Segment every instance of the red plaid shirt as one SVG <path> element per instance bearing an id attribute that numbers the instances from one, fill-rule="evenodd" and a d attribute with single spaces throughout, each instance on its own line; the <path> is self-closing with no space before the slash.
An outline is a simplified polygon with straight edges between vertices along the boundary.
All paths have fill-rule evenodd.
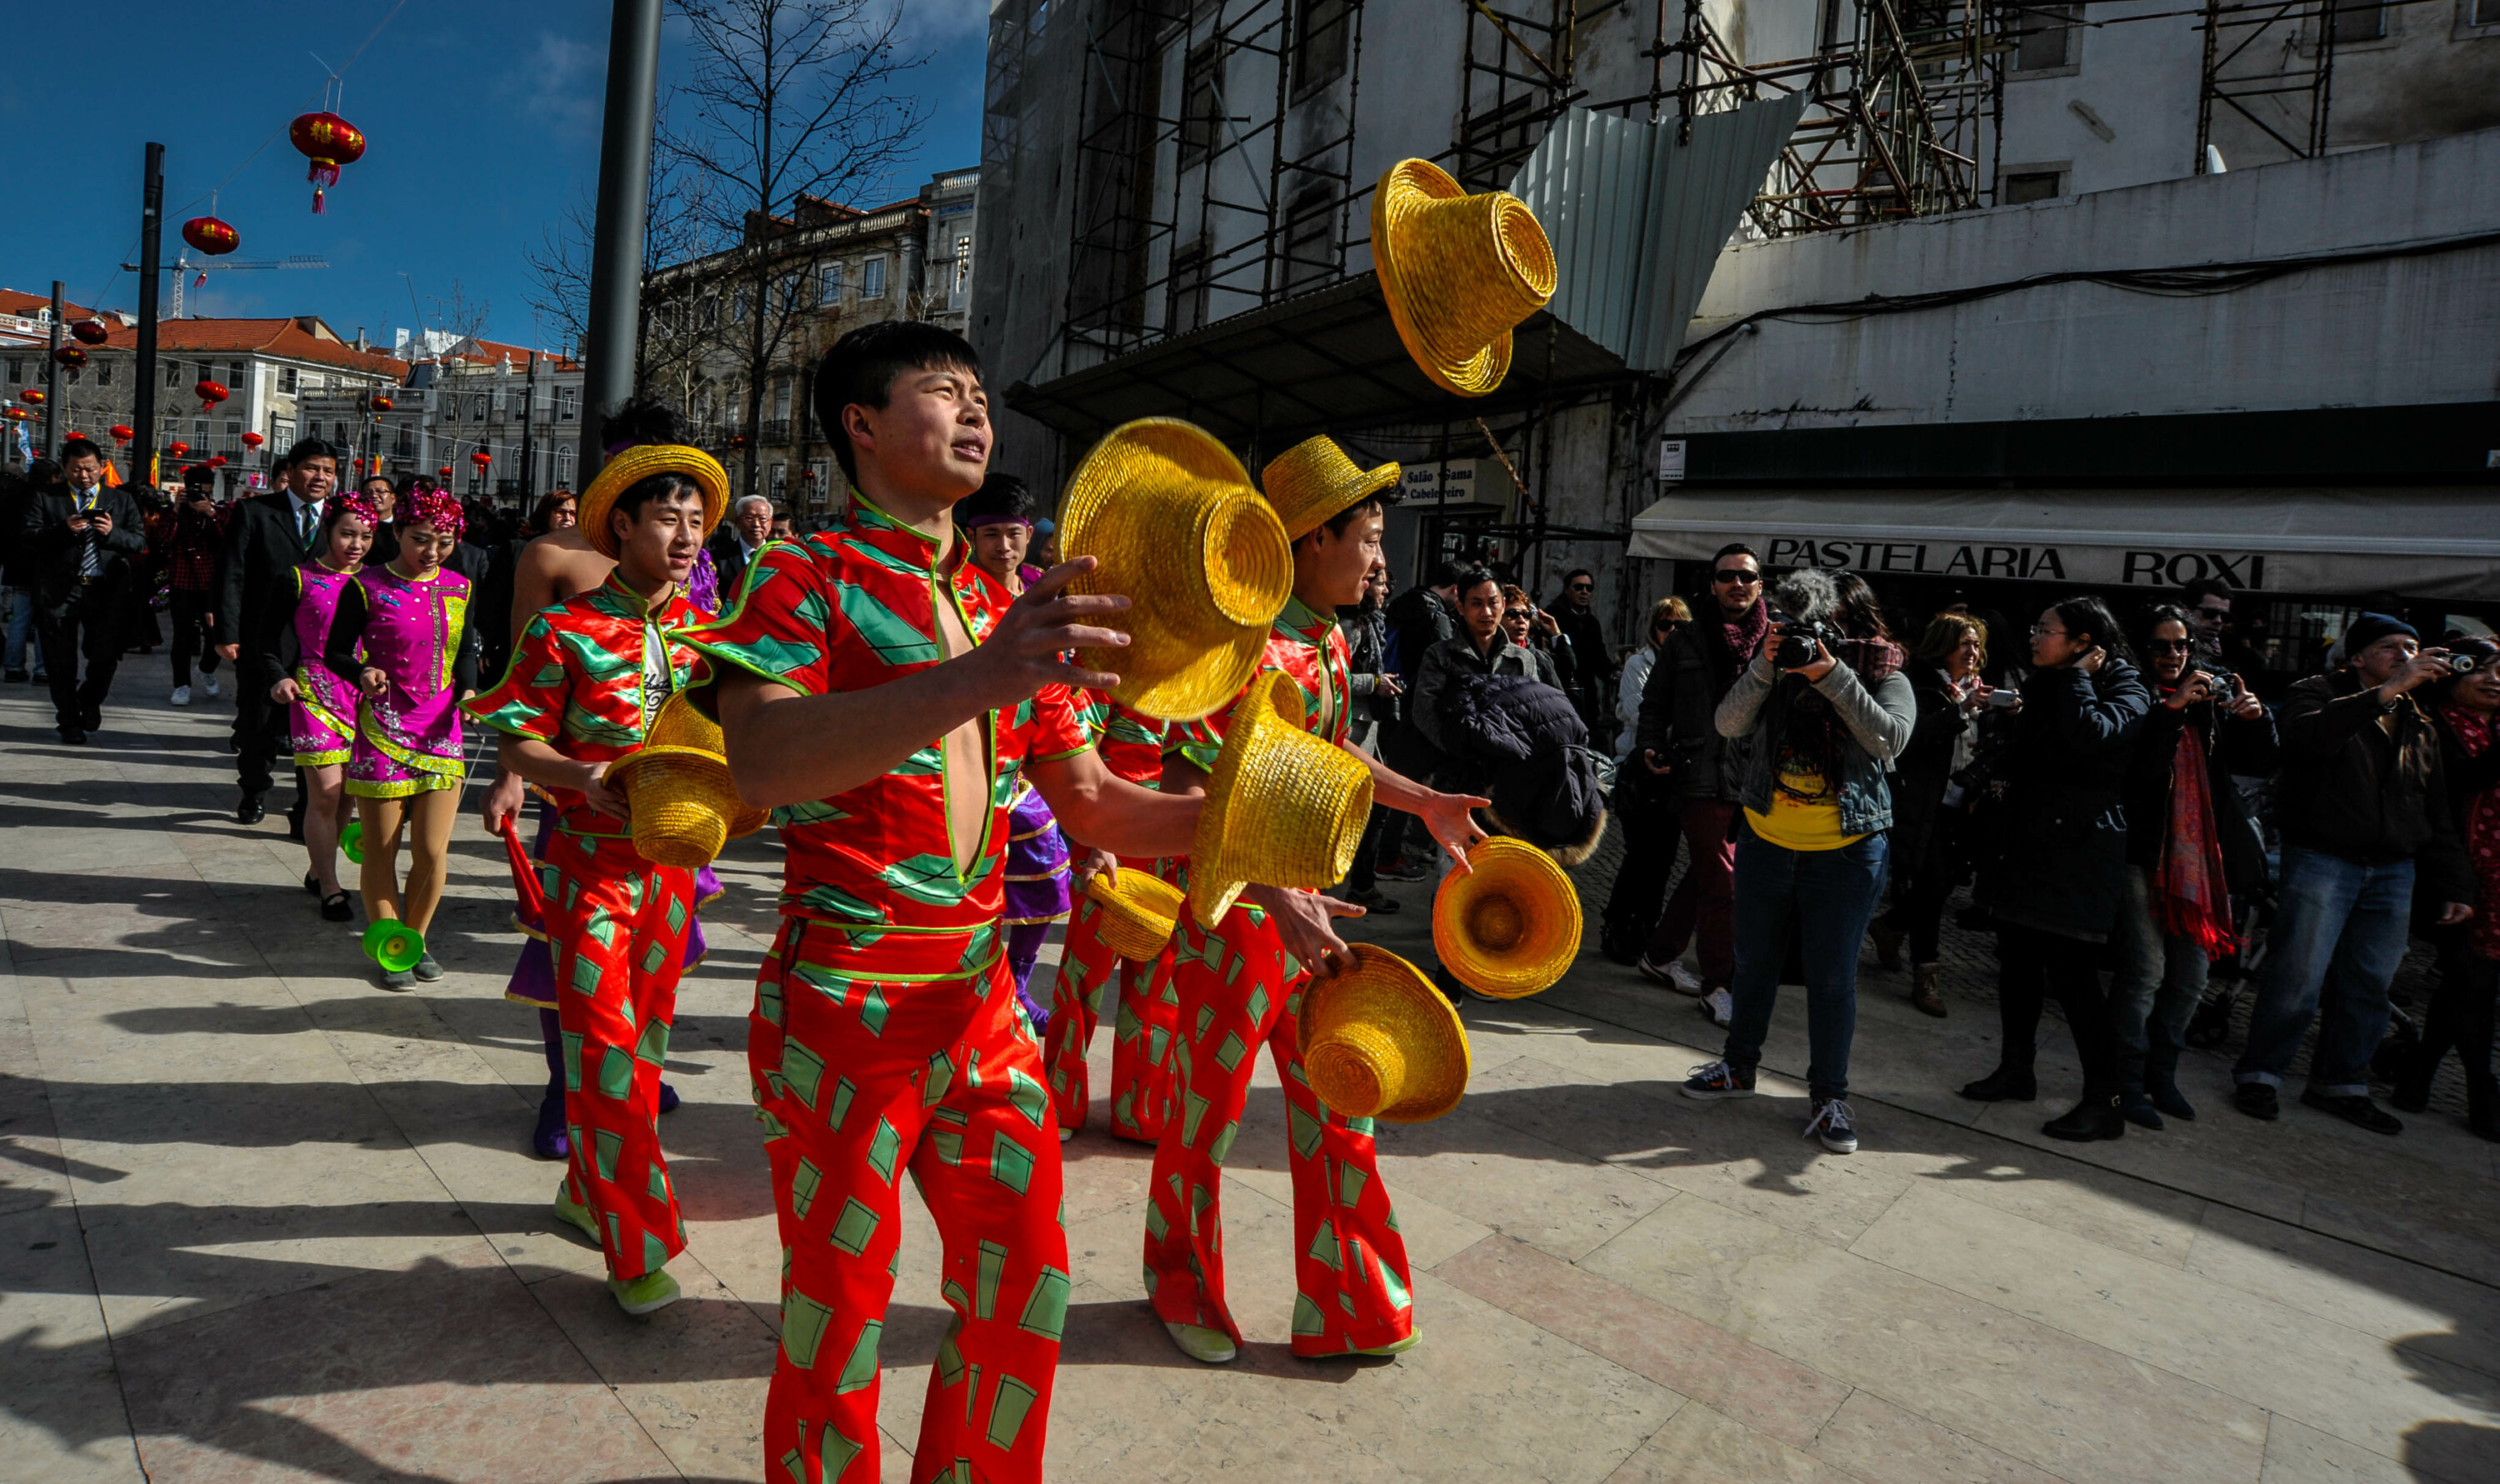
<path id="1" fill-rule="evenodd" d="M 195 513 L 187 503 L 179 503 L 164 519 L 165 533 L 159 544 L 166 556 L 169 589 L 201 594 L 214 587 L 215 567 L 233 507 L 220 504 L 207 516 Z"/>

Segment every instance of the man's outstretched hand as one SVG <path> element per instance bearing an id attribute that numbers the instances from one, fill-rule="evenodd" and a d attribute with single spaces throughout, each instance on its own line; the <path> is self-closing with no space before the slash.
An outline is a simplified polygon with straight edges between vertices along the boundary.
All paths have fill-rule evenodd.
<path id="1" fill-rule="evenodd" d="M 1099 622 L 1132 607 L 1126 596 L 1064 594 L 1067 584 L 1095 569 L 1096 559 L 1087 555 L 1059 565 L 1036 581 L 1010 607 L 994 631 L 964 660 L 979 672 L 982 692 L 994 709 L 1013 706 L 1052 683 L 1106 690 L 1120 683 L 1118 675 L 1086 670 L 1069 661 L 1069 650 L 1127 646 L 1129 635 Z"/>
<path id="2" fill-rule="evenodd" d="M 1488 837 L 1474 819 L 1473 810 L 1490 807 L 1490 800 L 1482 797 L 1435 792 L 1424 801 L 1416 811 L 1436 842 L 1452 856 L 1458 870 L 1463 874 L 1469 870 L 1466 851 Z"/>
<path id="3" fill-rule="evenodd" d="M 1352 949 L 1334 930 L 1333 919 L 1363 917 L 1365 908 L 1309 890 L 1255 885 L 1244 889 L 1240 901 L 1267 911 L 1277 926 L 1281 945 L 1316 978 L 1329 978 L 1345 972 L 1353 966 Z"/>

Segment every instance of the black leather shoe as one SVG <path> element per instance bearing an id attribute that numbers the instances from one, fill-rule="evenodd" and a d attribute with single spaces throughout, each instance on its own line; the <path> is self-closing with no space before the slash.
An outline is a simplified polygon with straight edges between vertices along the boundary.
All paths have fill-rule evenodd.
<path id="1" fill-rule="evenodd" d="M 2121 1110 L 2121 1095 L 2115 1091 L 2088 1088 L 2081 1102 L 2065 1115 L 2044 1124 L 2042 1131 L 2046 1136 L 2067 1141 L 2114 1140 L 2123 1137 L 2126 1121 Z"/>
<path id="2" fill-rule="evenodd" d="M 59 728 L 59 735 L 63 743 L 74 746 L 86 744 L 88 741 L 87 732 L 76 727 Z"/>
<path id="3" fill-rule="evenodd" d="M 2402 1122 L 2377 1105 L 2366 1096 L 2328 1096 L 2305 1090 L 2300 1100 L 2304 1105 L 2328 1112 L 2369 1132 L 2391 1136 L 2402 1132 Z"/>
<path id="4" fill-rule="evenodd" d="M 1986 1076 L 1964 1085 L 1959 1094 L 1966 1099 L 1987 1103 L 2010 1101 L 2032 1101 L 2037 1097 L 2035 1076 L 2030 1071 L 2013 1072 L 2001 1066 Z"/>
<path id="5" fill-rule="evenodd" d="M 2280 1117 L 2279 1094 L 2273 1086 L 2262 1082 L 2252 1081 L 2240 1083 L 2234 1088 L 2233 1105 L 2236 1109 L 2249 1116 L 2263 1121 L 2274 1121 Z"/>
<path id="6" fill-rule="evenodd" d="M 2126 1120 L 2146 1129 L 2159 1131 L 2165 1126 L 2160 1112 L 2151 1098 L 2144 1092 L 2129 1092 L 2122 1095 L 2120 1110 Z"/>
<path id="7" fill-rule="evenodd" d="M 244 825 L 251 825 L 261 822 L 267 815 L 260 797 L 247 795 L 241 800 L 236 811 L 237 823 Z"/>
<path id="8" fill-rule="evenodd" d="M 13 668 L 6 671 L 5 677 L 6 681 L 12 683 L 25 683 L 29 678 L 27 671 Z"/>

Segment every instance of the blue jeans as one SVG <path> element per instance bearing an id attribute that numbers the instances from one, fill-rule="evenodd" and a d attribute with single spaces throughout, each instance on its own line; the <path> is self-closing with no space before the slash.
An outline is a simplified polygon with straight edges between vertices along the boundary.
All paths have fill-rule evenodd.
<path id="1" fill-rule="evenodd" d="M 1769 843 L 1740 823 L 1734 862 L 1734 970 L 1730 986 L 1733 1012 L 1723 1057 L 1737 1072 L 1750 1074 L 1759 1063 L 1774 1007 L 1792 928 L 1799 935 L 1808 999 L 1809 1088 L 1815 1102 L 1844 1098 L 1856 1015 L 1855 982 L 1861 944 L 1885 877 L 1889 851 L 1888 837 L 1880 831 L 1840 849 L 1799 852 Z"/>
<path id="2" fill-rule="evenodd" d="M 36 614 L 36 594 L 30 588 L 12 588 L 9 593 L 10 609 L 6 632 L 8 644 L 5 666 L 7 670 L 23 670 L 27 668 L 28 644 L 37 638 Z M 45 665 L 39 652 L 33 667 L 38 670 L 44 669 Z"/>
<path id="3" fill-rule="evenodd" d="M 2112 1027 L 2122 1087 L 2129 1092 L 2145 1092 L 2148 1054 L 2162 1051 L 2164 1065 L 2174 1066 L 2188 1026 L 2208 985 L 2210 962 L 2194 940 L 2165 934 L 2153 915 L 2150 869 L 2129 865 L 2125 878 L 2125 896 L 2110 940 L 2118 963 L 2111 993 Z"/>
<path id="4" fill-rule="evenodd" d="M 2269 962 L 2252 1020 L 2247 1047 L 2234 1072 L 2235 1080 L 2280 1086 L 2314 1018 L 2321 1026 L 2309 1075 L 2309 1089 L 2324 1096 L 2367 1096 L 2367 1063 L 2385 1034 L 2389 1016 L 2388 986 L 2406 948 L 2415 869 L 2413 861 L 2369 867 L 2328 854 L 2286 844 L 2283 851 L 2280 906 L 2269 935 Z"/>

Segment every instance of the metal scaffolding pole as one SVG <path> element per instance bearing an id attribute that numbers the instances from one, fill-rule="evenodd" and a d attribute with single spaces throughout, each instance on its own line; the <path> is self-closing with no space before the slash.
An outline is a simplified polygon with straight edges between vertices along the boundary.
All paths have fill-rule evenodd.
<path id="1" fill-rule="evenodd" d="M 158 280 L 161 263 L 162 176 L 163 144 L 149 142 L 145 150 L 143 216 L 139 264 L 139 297 L 134 396 L 134 443 L 131 454 L 131 478 L 134 482 L 148 479 L 154 462 L 156 436 Z"/>

